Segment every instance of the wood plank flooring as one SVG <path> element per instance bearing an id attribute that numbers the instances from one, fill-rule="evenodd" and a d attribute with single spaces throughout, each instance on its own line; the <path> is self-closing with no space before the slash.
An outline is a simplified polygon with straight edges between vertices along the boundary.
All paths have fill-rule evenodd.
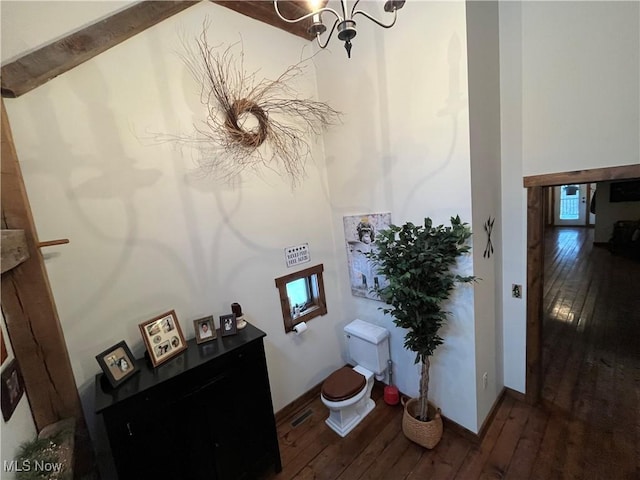
<path id="1" fill-rule="evenodd" d="M 446 427 L 442 441 L 433 451 L 426 450 L 407 440 L 401 432 L 402 407 L 391 407 L 382 402 L 382 389 L 374 388 L 375 410 L 350 435 L 342 439 L 324 424 L 328 412 L 319 399 L 315 399 L 278 424 L 283 469 L 281 473 L 266 472 L 262 480 L 322 479 L 332 480 L 383 479 L 387 480 L 452 479 L 465 480 L 484 479 L 565 479 L 640 480 L 640 262 L 611 255 L 605 248 L 592 246 L 593 229 L 562 227 L 546 233 L 545 261 L 543 403 L 533 407 L 509 395 L 504 396 L 482 441 L 475 443 Z M 312 413 L 294 428 L 290 423 L 308 410 Z"/>

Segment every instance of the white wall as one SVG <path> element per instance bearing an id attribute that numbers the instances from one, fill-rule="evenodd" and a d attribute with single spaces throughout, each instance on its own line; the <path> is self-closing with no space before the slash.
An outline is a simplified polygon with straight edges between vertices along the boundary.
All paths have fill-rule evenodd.
<path id="1" fill-rule="evenodd" d="M 638 164 L 640 160 L 640 18 L 640 3 L 619 1 L 569 2 L 522 2 L 523 139 L 524 173 L 528 175 L 618 165 Z"/>
<path id="2" fill-rule="evenodd" d="M 512 283 L 526 284 L 526 192 L 522 185 L 522 176 L 640 163 L 640 112 L 639 84 L 640 4 L 636 2 L 499 2 L 500 32 L 502 172 L 503 272 L 503 316 L 505 385 L 521 392 L 525 387 L 526 291 L 521 300 L 506 295 Z"/>
<path id="3" fill-rule="evenodd" d="M 526 227 L 524 214 L 526 210 L 526 192 L 522 187 L 522 75 L 521 4 L 517 2 L 500 2 L 499 7 L 500 51 L 501 150 L 502 222 L 504 226 L 501 237 L 503 269 L 502 275 L 503 313 L 503 343 L 504 353 L 503 362 L 505 386 L 524 393 L 525 389 L 526 315 L 526 290 L 522 290 L 522 298 L 516 300 L 510 296 L 511 284 L 516 283 L 526 288 Z"/>
<path id="4" fill-rule="evenodd" d="M 465 8 L 464 2 L 407 2 L 394 28 L 385 31 L 365 20 L 358 21 L 358 35 L 353 41 L 352 59 L 347 59 L 341 42 L 332 38 L 331 51 L 320 52 L 316 58 L 319 97 L 345 108 L 344 123 L 340 129 L 330 131 L 324 136 L 338 260 L 338 277 L 341 291 L 350 292 L 342 219 L 344 215 L 391 211 L 392 223 L 422 222 L 427 215 L 438 223 L 447 223 L 452 215 L 459 214 L 464 221 L 471 222 L 471 174 L 470 169 Z M 454 294 L 448 307 L 451 312 L 449 323 L 442 331 L 445 342 L 434 356 L 431 369 L 430 398 L 448 417 L 472 431 L 477 431 L 475 388 L 475 354 L 473 286 L 461 286 Z M 414 365 L 415 355 L 403 349 L 404 333 L 379 311 L 381 303 L 346 294 L 340 308 L 346 321 L 357 317 L 384 326 L 390 330 L 395 383 L 402 392 L 415 396 L 418 392 L 419 365 Z M 472 273 L 472 260 L 470 256 L 461 261 L 460 270 L 464 273 Z"/>
<path id="5" fill-rule="evenodd" d="M 307 178 L 301 187 L 292 191 L 287 179 L 267 170 L 261 177 L 248 173 L 232 185 L 194 176 L 194 152 L 149 140 L 153 133 L 190 134 L 194 122 L 204 119 L 198 89 L 179 58 L 181 34 L 193 38 L 201 32 L 203 19 L 210 18 L 210 43 L 228 45 L 243 38 L 245 70 L 273 79 L 298 60 L 308 42 L 208 2 L 202 2 L 125 42 L 19 98 L 5 101 L 40 239 L 70 238 L 69 245 L 47 249 L 46 264 L 84 410 L 103 469 L 107 468 L 106 443 L 100 420 L 93 414 L 93 381 L 100 368 L 93 356 L 124 338 L 138 358 L 145 351 L 137 324 L 174 308 L 186 337 L 193 337 L 192 320 L 201 316 L 228 314 L 232 301 L 240 302 L 250 321 L 267 333 L 265 341 L 274 406 L 276 411 L 305 392 L 343 364 L 341 352 L 343 316 L 337 279 L 331 212 L 322 147 L 312 144 L 314 159 L 307 164 Z M 285 267 L 284 248 L 308 241 L 313 264 L 323 263 L 329 314 L 313 320 L 303 337 L 285 335 L 275 278 L 292 272 Z M 6 22 L 28 14 L 32 30 L 58 17 L 16 8 Z M 313 66 L 295 85 L 302 96 L 316 96 Z"/>
<path id="6" fill-rule="evenodd" d="M 21 444 L 33 440 L 37 433 L 26 392 L 20 400 L 10 419 L 6 422 L 3 417 L 0 423 L 1 451 L 0 466 L 2 469 L 2 479 L 7 480 L 12 480 L 15 476 L 15 472 L 9 471 L 5 471 L 3 467 L 5 463 L 14 460 Z M 2 334 L 6 344 L 8 356 L 2 366 L 3 372 L 14 357 L 12 346 L 5 327 L 6 326 L 4 316 L 1 317 L 1 324 Z"/>
<path id="7" fill-rule="evenodd" d="M 469 79 L 470 139 L 473 218 L 474 233 L 473 238 L 474 273 L 479 279 L 474 289 L 476 364 L 475 378 L 476 383 L 478 430 L 486 418 L 503 387 L 501 314 L 500 309 L 501 300 L 500 275 L 502 250 L 500 239 L 502 228 L 500 198 L 500 88 L 498 5 L 496 1 L 471 2 L 466 3 L 467 20 Z M 484 227 L 491 230 L 491 250 L 488 244 L 488 234 Z M 489 218 L 493 219 L 493 226 L 489 227 Z M 487 378 L 485 387 L 483 377 L 486 372 Z"/>

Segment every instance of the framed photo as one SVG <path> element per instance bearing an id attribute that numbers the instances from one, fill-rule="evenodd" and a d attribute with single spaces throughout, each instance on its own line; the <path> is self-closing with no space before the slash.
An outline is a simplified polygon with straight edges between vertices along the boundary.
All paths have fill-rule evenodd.
<path id="1" fill-rule="evenodd" d="M 343 223 L 351 288 L 352 295 L 363 297 L 374 300 L 381 301 L 378 291 L 389 285 L 386 277 L 378 273 L 376 266 L 367 258 L 367 254 L 377 249 L 374 243 L 375 237 L 380 231 L 388 228 L 391 224 L 391 212 L 372 213 L 357 215 L 343 216 Z"/>
<path id="2" fill-rule="evenodd" d="M 0 394 L 2 414 L 5 421 L 9 420 L 17 406 L 24 392 L 24 384 L 18 364 L 14 357 L 8 364 L 1 374 L 1 390 Z"/>
<path id="3" fill-rule="evenodd" d="M 220 331 L 222 337 L 230 335 L 233 335 L 237 333 L 237 322 L 235 314 L 224 315 L 220 316 Z"/>
<path id="4" fill-rule="evenodd" d="M 213 316 L 208 316 L 198 319 L 194 320 L 194 329 L 195 333 L 196 343 L 199 344 L 213 340 L 217 338 L 217 333 L 215 328 Z"/>
<path id="5" fill-rule="evenodd" d="M 108 349 L 102 352 L 95 357 L 112 387 L 117 387 L 126 380 L 139 371 L 135 363 L 135 359 L 125 341 L 121 341 Z"/>
<path id="6" fill-rule="evenodd" d="M 184 351 L 187 347 L 186 343 L 174 310 L 172 310 L 157 317 L 139 324 L 139 327 L 149 356 L 154 367 L 158 366 L 164 362 Z"/>

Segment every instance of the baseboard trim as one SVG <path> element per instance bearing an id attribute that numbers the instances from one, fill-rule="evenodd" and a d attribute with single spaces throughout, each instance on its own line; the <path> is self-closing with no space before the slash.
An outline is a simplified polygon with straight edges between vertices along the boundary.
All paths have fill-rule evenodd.
<path id="1" fill-rule="evenodd" d="M 483 440 L 501 405 L 507 395 L 519 401 L 526 402 L 525 395 L 512 389 L 507 387 L 503 387 L 477 434 L 471 431 L 459 424 L 443 415 L 442 416 L 445 426 L 462 437 L 473 443 L 479 444 Z M 276 425 L 284 423 L 291 417 L 299 412 L 302 407 L 318 398 L 321 395 L 322 381 L 275 413 Z M 384 388 L 385 384 L 376 380 L 376 386 Z M 410 397 L 400 392 L 401 397 L 410 398 Z"/>
<path id="2" fill-rule="evenodd" d="M 498 411 L 504 400 L 506 393 L 507 387 L 503 387 L 500 393 L 494 403 L 483 423 L 479 431 L 478 436 L 479 441 L 483 440 Z"/>
<path id="3" fill-rule="evenodd" d="M 478 444 L 482 441 L 480 436 L 448 418 L 442 415 L 445 427 L 454 432 L 460 436 L 473 443 Z"/>
<path id="4" fill-rule="evenodd" d="M 503 387 L 503 395 L 507 395 L 514 399 L 514 400 L 522 402 L 527 403 L 526 395 L 522 393 L 508 387 Z"/>
<path id="5" fill-rule="evenodd" d="M 311 402 L 319 397 L 321 392 L 322 382 L 320 382 L 302 395 L 285 406 L 277 412 L 275 414 L 276 425 L 286 422 L 288 418 L 297 413 L 305 405 Z"/>

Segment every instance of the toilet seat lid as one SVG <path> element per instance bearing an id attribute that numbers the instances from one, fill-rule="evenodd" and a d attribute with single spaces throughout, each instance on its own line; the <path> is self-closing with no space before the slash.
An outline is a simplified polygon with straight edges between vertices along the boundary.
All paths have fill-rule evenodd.
<path id="1" fill-rule="evenodd" d="M 351 367 L 345 366 L 331 374 L 324 382 L 322 388 L 322 394 L 327 400 L 336 402 L 346 400 L 358 394 L 366 385 L 366 378 L 358 372 L 354 371 Z"/>

